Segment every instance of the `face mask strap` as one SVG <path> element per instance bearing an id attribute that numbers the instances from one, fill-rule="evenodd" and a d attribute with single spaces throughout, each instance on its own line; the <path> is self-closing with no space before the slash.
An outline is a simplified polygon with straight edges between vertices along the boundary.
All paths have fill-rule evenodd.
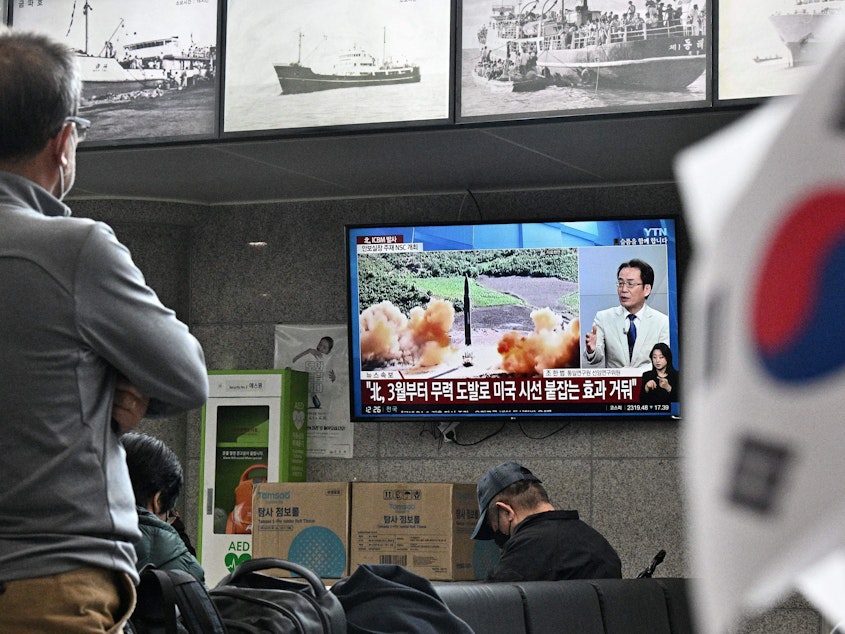
<path id="1" fill-rule="evenodd" d="M 503 509 L 497 502 L 496 507 L 497 528 L 493 530 L 494 538 L 494 542 L 501 548 L 511 538 L 512 525 L 512 521 L 509 521 L 509 533 L 504 533 L 501 529 L 500 514 Z"/>
<path id="2" fill-rule="evenodd" d="M 499 527 L 499 531 L 503 534 L 505 534 L 501 529 L 502 524 L 500 520 L 501 518 L 502 507 L 497 502 L 497 526 Z M 510 536 L 510 533 L 507 533 L 508 537 Z M 510 529 L 510 524 L 509 527 Z"/>
<path id="3" fill-rule="evenodd" d="M 62 165 L 60 163 L 59 167 L 60 179 L 60 190 L 58 198 L 60 201 L 63 200 L 66 193 L 65 190 L 65 185 L 64 170 Z"/>

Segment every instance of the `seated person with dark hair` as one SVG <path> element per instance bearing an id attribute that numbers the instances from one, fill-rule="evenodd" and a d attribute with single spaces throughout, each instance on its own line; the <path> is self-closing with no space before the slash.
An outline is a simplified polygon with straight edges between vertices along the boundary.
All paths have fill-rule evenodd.
<path id="1" fill-rule="evenodd" d="M 138 571 L 151 564 L 157 568 L 166 570 L 177 569 L 186 571 L 204 583 L 204 571 L 177 530 L 168 521 L 168 517 L 179 517 L 172 514 L 183 483 L 183 471 L 177 455 L 160 440 L 144 434 L 128 433 L 122 436 L 129 473 L 134 493 L 142 540 L 135 543 Z"/>
<path id="2" fill-rule="evenodd" d="M 606 578 L 621 578 L 621 562 L 615 550 L 600 533 L 581 520 L 576 510 L 555 510 L 541 481 L 530 471 L 516 462 L 506 462 L 488 470 L 477 485 L 480 518 L 472 535 L 472 539 L 493 540 L 503 549 L 500 558 L 487 577 L 487 581 L 505 582 L 522 581 Z"/>

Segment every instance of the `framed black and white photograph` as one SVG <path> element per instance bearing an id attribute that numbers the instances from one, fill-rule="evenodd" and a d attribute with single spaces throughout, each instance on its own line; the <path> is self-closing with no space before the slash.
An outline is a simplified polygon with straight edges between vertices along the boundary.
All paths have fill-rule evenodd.
<path id="1" fill-rule="evenodd" d="M 825 29 L 831 18 L 845 9 L 843 0 L 720 0 L 718 11 L 718 63 L 717 100 L 721 102 L 794 94 L 799 91 L 806 78 L 812 74 L 817 64 Z"/>
<path id="2" fill-rule="evenodd" d="M 223 132 L 278 131 L 339 126 L 380 126 L 400 124 L 445 123 L 451 121 L 452 0 L 369 0 L 360 3 L 343 0 L 274 0 L 228 0 L 226 15 Z"/>
<path id="3" fill-rule="evenodd" d="M 66 43 L 76 51 L 83 78 L 83 101 L 80 115 L 93 121 L 84 144 L 100 145 L 169 140 L 216 138 L 218 114 L 217 67 L 219 9 L 217 0 L 15 0 L 11 6 L 11 23 L 15 28 L 42 32 Z"/>
<path id="4" fill-rule="evenodd" d="M 709 75 L 711 67 L 708 8 L 705 0 L 517 0 L 463 0 L 460 7 L 459 100 L 456 115 L 459 122 L 698 107 L 710 105 Z"/>

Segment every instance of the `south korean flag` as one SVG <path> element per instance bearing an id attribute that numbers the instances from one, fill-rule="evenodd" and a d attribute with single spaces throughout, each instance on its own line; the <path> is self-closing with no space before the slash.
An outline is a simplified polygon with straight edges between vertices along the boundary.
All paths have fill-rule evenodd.
<path id="1" fill-rule="evenodd" d="M 845 41 L 842 22 L 837 18 L 835 43 L 814 77 L 797 96 L 772 100 L 732 127 L 679 155 L 676 167 L 694 247 L 693 263 L 684 288 L 685 397 L 682 430 L 692 574 L 697 580 L 692 597 L 702 633 L 711 634 L 731 632 L 745 615 L 771 607 L 797 589 L 833 624 L 845 620 Z"/>

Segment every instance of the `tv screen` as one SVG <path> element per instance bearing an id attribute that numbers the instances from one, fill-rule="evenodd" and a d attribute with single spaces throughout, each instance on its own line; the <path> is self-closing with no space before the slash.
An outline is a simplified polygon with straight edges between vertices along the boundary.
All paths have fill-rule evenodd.
<path id="1" fill-rule="evenodd" d="M 352 421 L 454 421 L 492 419 L 562 418 L 571 416 L 638 417 L 679 416 L 679 386 L 678 280 L 676 220 L 668 218 L 597 220 L 385 226 L 346 226 L 350 323 L 350 397 Z"/>

